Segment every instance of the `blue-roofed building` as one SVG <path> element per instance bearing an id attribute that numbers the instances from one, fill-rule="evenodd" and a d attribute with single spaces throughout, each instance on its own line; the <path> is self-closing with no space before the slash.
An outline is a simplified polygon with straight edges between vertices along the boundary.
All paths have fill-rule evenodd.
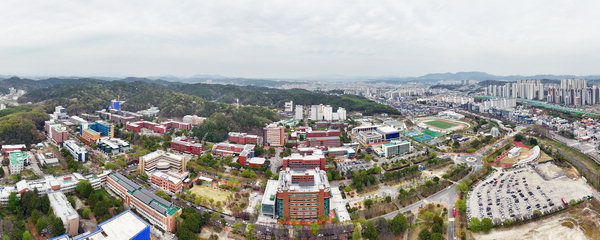
<path id="1" fill-rule="evenodd" d="M 150 240 L 150 224 L 149 224 L 129 209 L 99 224 L 98 225 L 95 231 L 82 234 L 78 236 L 72 237 L 64 235 L 50 239 L 52 240 L 103 240 L 107 239 L 116 240 Z"/>

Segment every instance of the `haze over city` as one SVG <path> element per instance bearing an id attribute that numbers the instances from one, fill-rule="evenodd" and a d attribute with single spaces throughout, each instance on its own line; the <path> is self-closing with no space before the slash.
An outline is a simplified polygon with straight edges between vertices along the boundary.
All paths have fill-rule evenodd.
<path id="1" fill-rule="evenodd" d="M 565 74 L 582 75 L 598 74 L 597 64 L 600 60 L 600 23 L 596 16 L 600 6 L 599 1 L 492 1 L 374 1 L 184 1 L 178 2 L 160 1 L 36 1 L 27 4 L 13 0 L 0 2 L 0 9 L 4 10 L 0 18 L 0 74 L 56 76 L 153 76 L 170 75 L 187 77 L 197 74 L 217 74 L 231 77 L 298 78 L 342 76 L 415 76 L 440 72 L 483 71 L 499 75 Z"/>

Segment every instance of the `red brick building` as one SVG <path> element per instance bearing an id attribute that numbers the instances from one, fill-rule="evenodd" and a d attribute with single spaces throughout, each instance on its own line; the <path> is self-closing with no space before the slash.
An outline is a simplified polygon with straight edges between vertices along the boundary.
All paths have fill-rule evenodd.
<path id="1" fill-rule="evenodd" d="M 188 139 L 180 137 L 179 137 L 172 139 L 170 148 L 176 151 L 195 155 L 201 155 L 203 150 L 203 146 L 201 143 L 197 143 L 192 140 L 193 139 Z"/>
<path id="2" fill-rule="evenodd" d="M 330 186 L 325 171 L 317 169 L 304 169 L 300 170 L 288 168 L 280 172 L 278 185 L 276 194 L 275 211 L 278 218 L 284 220 L 291 220 L 311 222 L 315 222 L 319 220 L 321 216 L 330 217 L 330 200 L 332 196 Z"/>
<path id="3" fill-rule="evenodd" d="M 313 169 L 318 168 L 322 170 L 326 170 L 326 160 L 325 156 L 320 151 L 316 154 L 310 155 L 303 155 L 295 153 L 290 156 L 283 158 L 283 168 L 302 169 Z"/>
<path id="4" fill-rule="evenodd" d="M 229 142 L 240 144 L 262 144 L 262 139 L 260 136 L 254 135 L 249 135 L 246 133 L 233 132 L 229 132 Z"/>

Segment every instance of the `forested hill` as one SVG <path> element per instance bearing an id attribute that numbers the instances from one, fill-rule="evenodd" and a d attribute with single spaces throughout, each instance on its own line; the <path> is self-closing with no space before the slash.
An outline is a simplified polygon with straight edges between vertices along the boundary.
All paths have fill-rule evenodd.
<path id="1" fill-rule="evenodd" d="M 358 111 L 368 115 L 379 113 L 400 114 L 395 108 L 386 105 L 380 104 L 362 97 L 354 95 L 336 95 L 309 91 L 302 89 L 280 89 L 252 86 L 223 85 L 215 84 L 190 84 L 184 85 L 171 86 L 176 91 L 212 100 L 230 103 L 234 103 L 238 98 L 241 104 L 248 105 L 257 105 L 271 107 L 282 107 L 286 101 L 292 101 L 296 104 L 301 105 L 309 105 L 324 104 L 333 106 L 335 108 L 342 107 L 349 111 Z"/>
<path id="2" fill-rule="evenodd" d="M 208 100 L 234 104 L 238 98 L 241 104 L 263 106 L 272 108 L 277 107 L 281 109 L 286 101 L 294 101 L 294 104 L 306 105 L 323 104 L 330 105 L 335 108 L 343 107 L 349 111 L 358 111 L 368 115 L 380 113 L 400 114 L 395 108 L 372 101 L 360 96 L 323 93 L 310 91 L 302 89 L 279 89 L 264 87 L 214 84 L 190 84 L 169 82 L 160 80 L 151 80 L 143 78 L 130 78 L 114 81 L 106 81 L 94 79 L 62 79 L 54 78 L 43 80 L 34 80 L 15 78 L 1 80 L 3 87 L 13 87 L 30 91 L 41 89 L 23 97 L 22 102 L 36 102 L 68 96 L 72 98 L 78 96 L 71 94 L 74 88 L 91 85 L 96 90 L 100 90 L 97 95 L 102 96 L 106 95 L 123 96 L 130 92 L 134 92 L 143 96 L 152 98 L 157 93 L 158 89 L 165 90 L 171 90 L 175 92 L 196 96 Z M 89 95 L 85 97 L 93 102 L 79 103 L 73 110 L 87 110 L 84 105 L 99 104 L 93 99 L 89 99 Z M 140 104 L 145 99 L 131 96 L 133 100 L 141 99 Z M 134 105 L 131 110 L 138 110 L 139 104 Z M 139 89 L 123 89 L 133 86 Z M 149 101 L 158 107 L 158 103 Z"/>

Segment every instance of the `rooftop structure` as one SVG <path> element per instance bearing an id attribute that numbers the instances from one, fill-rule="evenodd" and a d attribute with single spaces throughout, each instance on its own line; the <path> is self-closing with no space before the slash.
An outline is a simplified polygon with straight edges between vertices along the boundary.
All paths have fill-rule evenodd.
<path id="1" fill-rule="evenodd" d="M 318 169 L 293 169 L 287 168 L 280 172 L 277 188 L 275 210 L 275 216 L 281 219 L 287 220 L 294 219 L 313 222 L 318 220 L 320 216 L 329 216 L 330 209 L 331 189 L 325 171 Z M 302 204 L 297 203 L 302 200 Z"/>
<path id="2" fill-rule="evenodd" d="M 63 192 L 58 191 L 47 194 L 50 202 L 50 205 L 55 215 L 61 219 L 65 227 L 66 233 L 71 236 L 74 236 L 78 234 L 79 223 L 79 219 L 80 219 L 78 214 L 67 199 Z"/>
<path id="3" fill-rule="evenodd" d="M 176 221 L 176 217 L 181 210 L 180 208 L 135 183 L 119 173 L 110 173 L 107 179 L 107 187 L 117 195 L 124 199 L 124 203 L 137 210 L 141 215 L 149 220 L 150 224 L 154 225 L 163 230 L 171 232 L 175 230 Z"/>
<path id="4" fill-rule="evenodd" d="M 101 138 L 99 142 L 98 146 L 102 151 L 106 153 L 113 154 L 123 153 L 129 150 L 130 149 L 130 145 L 128 142 L 118 138 L 111 138 L 113 139 L 105 138 Z"/>
<path id="5" fill-rule="evenodd" d="M 138 167 L 140 171 L 145 173 L 149 175 L 156 170 L 163 171 L 171 171 L 182 172 L 186 171 L 186 160 L 184 156 L 167 152 L 160 150 L 158 150 L 141 157 L 140 156 Z"/>
<path id="6" fill-rule="evenodd" d="M 95 231 L 72 238 L 65 235 L 51 239 L 54 240 L 109 240 L 150 240 L 150 226 L 148 223 L 128 209 L 106 221 L 100 223 Z"/>
<path id="7" fill-rule="evenodd" d="M 26 149 L 26 145 L 22 144 L 17 144 L 19 145 L 2 145 L 1 152 L 6 156 L 8 156 L 11 151 L 20 151 L 24 149 Z"/>
<path id="8" fill-rule="evenodd" d="M 13 151 L 9 153 L 9 166 L 10 174 L 18 174 L 22 171 L 24 170 L 25 164 L 28 160 L 28 156 L 26 152 L 18 151 Z"/>

